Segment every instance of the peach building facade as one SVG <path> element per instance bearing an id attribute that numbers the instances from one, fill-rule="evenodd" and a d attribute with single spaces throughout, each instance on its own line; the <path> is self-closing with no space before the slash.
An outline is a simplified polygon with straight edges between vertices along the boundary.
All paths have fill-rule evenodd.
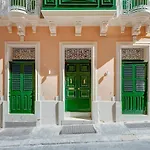
<path id="1" fill-rule="evenodd" d="M 140 14 L 134 22 L 131 18 L 124 17 L 123 19 L 113 15 L 117 10 L 108 11 L 104 10 L 104 14 L 98 11 L 92 12 L 73 11 L 68 14 L 65 12 L 57 12 L 41 11 L 44 17 L 40 19 L 36 16 L 25 15 L 19 12 L 19 16 L 13 11 L 9 17 L 1 18 L 0 35 L 0 99 L 1 103 L 0 108 L 0 123 L 1 127 L 52 125 L 91 123 L 129 121 L 150 120 L 150 105 L 149 101 L 150 93 L 149 89 L 150 83 L 149 79 L 150 73 L 150 67 L 149 63 L 150 55 L 149 50 L 150 43 L 147 26 L 140 24 L 147 17 L 147 13 L 139 22 Z M 73 22 L 74 18 L 77 20 L 74 26 Z M 127 22 L 132 22 L 132 25 L 127 25 Z M 99 17 L 100 21 L 96 21 Z M 140 72 L 143 68 L 144 72 Z"/>

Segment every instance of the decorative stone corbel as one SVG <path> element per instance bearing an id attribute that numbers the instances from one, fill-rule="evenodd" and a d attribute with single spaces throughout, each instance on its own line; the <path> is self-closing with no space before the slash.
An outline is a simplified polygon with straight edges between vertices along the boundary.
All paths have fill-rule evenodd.
<path id="1" fill-rule="evenodd" d="M 107 34 L 108 28 L 109 24 L 108 26 L 108 21 L 103 21 L 100 25 L 100 36 L 106 36 Z"/>
<path id="2" fill-rule="evenodd" d="M 121 28 L 121 33 L 123 34 L 125 31 L 125 25 L 122 25 Z"/>
<path id="3" fill-rule="evenodd" d="M 142 26 L 142 23 L 138 23 L 132 27 L 132 33 L 134 43 L 136 41 L 136 37 L 142 32 L 140 30 Z"/>
<path id="4" fill-rule="evenodd" d="M 56 36 L 56 24 L 52 21 L 49 22 L 49 27 L 50 35 L 52 36 Z"/>
<path id="5" fill-rule="evenodd" d="M 23 24 L 17 24 L 18 33 L 17 31 L 17 33 L 20 37 L 20 41 L 24 41 L 25 31 L 25 25 Z"/>
<path id="6" fill-rule="evenodd" d="M 9 33 L 12 33 L 12 25 L 10 24 L 8 24 L 7 27 Z"/>
<path id="7" fill-rule="evenodd" d="M 142 24 L 141 23 L 134 25 L 132 28 L 132 36 L 136 36 L 140 34 L 142 32 L 140 31 Z"/>
<path id="8" fill-rule="evenodd" d="M 81 36 L 82 28 L 82 22 L 80 21 L 76 21 L 75 26 L 75 36 Z"/>
<path id="9" fill-rule="evenodd" d="M 32 32 L 35 33 L 36 33 L 36 25 L 34 24 L 32 24 Z"/>

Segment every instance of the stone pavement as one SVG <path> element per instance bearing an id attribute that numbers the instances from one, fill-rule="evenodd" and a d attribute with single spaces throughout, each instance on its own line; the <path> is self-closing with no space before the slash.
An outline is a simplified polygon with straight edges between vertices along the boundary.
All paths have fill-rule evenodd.
<path id="1" fill-rule="evenodd" d="M 62 126 L 48 126 L 29 128 L 11 128 L 1 129 L 0 132 L 0 149 L 10 147 L 26 146 L 43 145 L 47 145 L 68 144 L 84 143 L 105 142 L 118 142 L 127 141 L 146 140 L 150 140 L 150 123 L 146 122 L 142 122 L 144 123 L 127 123 L 129 124 L 121 123 L 103 123 L 94 125 L 95 130 L 96 129 L 97 133 L 75 134 L 59 134 L 62 128 Z"/>

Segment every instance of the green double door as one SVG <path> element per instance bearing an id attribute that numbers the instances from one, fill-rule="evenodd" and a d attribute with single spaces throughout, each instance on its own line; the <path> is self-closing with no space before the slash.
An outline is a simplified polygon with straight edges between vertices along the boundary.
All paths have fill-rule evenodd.
<path id="1" fill-rule="evenodd" d="M 90 112 L 91 110 L 91 65 L 90 61 L 79 61 L 75 60 L 77 61 L 70 61 L 66 62 L 65 67 L 65 111 L 76 112 Z"/>
<path id="2" fill-rule="evenodd" d="M 10 113 L 34 113 L 34 109 L 35 93 L 35 66 L 34 62 L 30 62 L 26 61 L 22 62 L 23 61 L 12 61 L 14 62 L 10 62 L 10 91 L 9 95 L 10 107 Z"/>
<path id="3" fill-rule="evenodd" d="M 129 62 L 123 62 L 122 67 L 122 113 L 125 114 L 147 114 L 147 64 L 148 63 L 135 61 L 131 62 L 127 61 Z"/>

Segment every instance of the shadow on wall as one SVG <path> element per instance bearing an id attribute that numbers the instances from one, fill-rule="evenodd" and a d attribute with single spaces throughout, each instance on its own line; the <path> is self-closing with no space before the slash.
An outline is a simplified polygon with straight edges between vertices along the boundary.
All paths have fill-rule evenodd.
<path id="1" fill-rule="evenodd" d="M 101 83 L 107 75 L 107 73 L 103 73 L 105 74 L 98 80 L 98 84 L 102 84 Z"/>
<path id="2" fill-rule="evenodd" d="M 114 62 L 114 58 L 110 59 L 112 60 L 109 60 L 102 65 L 104 66 L 101 66 L 101 67 L 97 69 L 98 87 L 98 97 L 100 97 L 102 101 L 103 100 L 111 100 L 111 97 L 114 96 L 114 67 L 115 63 Z"/>
<path id="3" fill-rule="evenodd" d="M 42 92 L 41 94 L 44 100 L 53 100 L 57 98 L 55 97 L 59 94 L 57 94 L 58 82 L 58 75 L 56 71 L 55 73 L 55 70 L 48 64 L 44 64 L 42 67 L 41 83 L 41 88 L 42 86 L 41 92 Z"/>

